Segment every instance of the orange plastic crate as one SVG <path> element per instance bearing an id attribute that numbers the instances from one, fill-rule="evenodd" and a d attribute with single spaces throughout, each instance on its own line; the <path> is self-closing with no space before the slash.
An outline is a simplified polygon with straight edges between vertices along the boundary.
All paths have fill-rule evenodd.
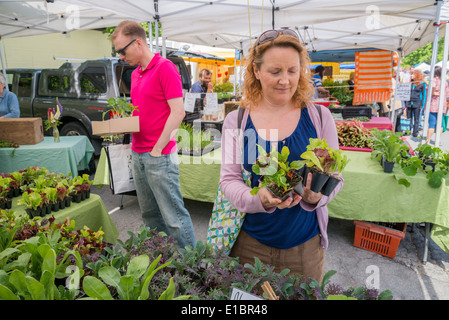
<path id="1" fill-rule="evenodd" d="M 355 227 L 354 246 L 364 249 L 392 258 L 394 258 L 395 255 L 400 242 L 405 236 L 407 225 L 407 223 L 397 223 L 396 226 L 399 230 L 397 230 L 367 222 L 358 221 L 354 221 Z"/>

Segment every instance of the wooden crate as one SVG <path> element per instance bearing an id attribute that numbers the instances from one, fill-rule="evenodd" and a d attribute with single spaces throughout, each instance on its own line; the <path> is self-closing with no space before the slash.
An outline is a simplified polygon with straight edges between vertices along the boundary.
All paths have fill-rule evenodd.
<path id="1" fill-rule="evenodd" d="M 19 144 L 20 145 L 33 145 L 43 141 L 44 137 L 43 130 L 43 123 L 42 118 L 6 118 L 0 119 L 0 140 Z"/>
<path id="2" fill-rule="evenodd" d="M 140 131 L 139 120 L 139 116 L 133 116 L 131 117 L 120 118 L 101 121 L 92 121 L 92 129 L 93 135 L 104 136 L 116 135 L 120 134 L 138 132 Z"/>

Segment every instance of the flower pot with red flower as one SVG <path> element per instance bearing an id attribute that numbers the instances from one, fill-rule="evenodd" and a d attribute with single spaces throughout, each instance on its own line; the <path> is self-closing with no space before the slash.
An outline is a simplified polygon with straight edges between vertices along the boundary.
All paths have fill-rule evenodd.
<path id="1" fill-rule="evenodd" d="M 58 119 L 60 119 L 62 114 L 63 108 L 61 104 L 59 102 L 57 97 L 56 100 L 56 109 L 54 108 L 48 108 L 47 113 L 47 118 L 48 118 L 45 122 L 45 130 L 49 130 L 51 128 L 53 134 L 55 144 L 60 142 L 60 136 L 58 126 L 59 126 L 63 123 Z"/>

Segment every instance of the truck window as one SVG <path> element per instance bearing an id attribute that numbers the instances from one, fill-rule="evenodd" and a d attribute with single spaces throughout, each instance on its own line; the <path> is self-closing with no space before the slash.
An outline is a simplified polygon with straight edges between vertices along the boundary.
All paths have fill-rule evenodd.
<path id="1" fill-rule="evenodd" d="M 101 67 L 87 67 L 80 75 L 80 81 L 81 93 L 88 94 L 99 94 L 107 92 L 106 75 L 105 69 Z"/>
<path id="2" fill-rule="evenodd" d="M 19 73 L 18 76 L 18 89 L 17 91 L 18 97 L 31 97 L 32 91 L 32 73 Z"/>
<path id="3" fill-rule="evenodd" d="M 50 92 L 69 92 L 70 90 L 70 77 L 68 76 L 53 75 L 49 75 L 47 78 L 47 87 Z"/>
<path id="4" fill-rule="evenodd" d="M 9 73 L 8 72 L 6 76 L 7 80 L 6 78 L 8 85 L 9 91 L 12 91 L 13 82 L 14 78 L 14 74 Z"/>

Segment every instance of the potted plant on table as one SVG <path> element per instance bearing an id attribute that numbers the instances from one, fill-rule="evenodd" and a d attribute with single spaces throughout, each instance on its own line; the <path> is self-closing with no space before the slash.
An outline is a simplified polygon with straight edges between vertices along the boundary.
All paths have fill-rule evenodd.
<path id="1" fill-rule="evenodd" d="M 25 210 L 31 219 L 32 218 L 38 216 L 42 216 L 42 206 L 43 200 L 41 194 L 37 192 L 25 192 L 22 194 L 22 198 L 18 201 L 18 204 L 22 204 L 26 206 L 26 210 Z"/>
<path id="2" fill-rule="evenodd" d="M 438 161 L 439 156 L 443 153 L 441 149 L 439 147 L 435 147 L 428 144 L 419 144 L 417 148 L 414 150 L 415 154 L 418 158 L 422 160 L 422 164 L 423 170 L 428 171 L 435 171 L 435 167 Z"/>
<path id="3" fill-rule="evenodd" d="M 79 176 L 77 176 L 73 178 L 71 182 L 71 186 L 69 188 L 69 194 L 74 202 L 79 203 L 82 201 L 82 196 L 83 190 L 82 186 L 83 182 L 81 177 Z"/>
<path id="4" fill-rule="evenodd" d="M 47 200 L 48 198 L 48 205 L 51 209 L 51 210 L 55 212 L 59 211 L 60 207 L 60 203 L 58 200 L 58 198 L 57 189 L 53 187 L 48 187 L 44 190 Z"/>
<path id="5" fill-rule="evenodd" d="M 64 209 L 67 205 L 68 208 L 70 205 L 70 199 L 68 195 L 68 187 L 61 183 L 58 183 L 57 187 L 56 185 L 57 200 L 59 203 L 60 209 Z"/>
<path id="6" fill-rule="evenodd" d="M 10 191 L 10 190 L 7 184 L 3 183 L 2 185 L 0 181 L 0 209 L 11 209 L 12 205 L 12 201 L 10 197 L 8 196 Z"/>
<path id="7" fill-rule="evenodd" d="M 276 151 L 268 153 L 264 150 L 264 148 L 258 145 L 259 156 L 257 160 L 252 166 L 252 170 L 255 174 L 264 176 L 259 187 L 254 187 L 251 191 L 252 196 L 253 195 L 257 194 L 261 188 L 266 187 L 277 197 L 283 200 L 291 196 L 293 191 L 294 191 L 300 195 L 304 192 L 302 182 L 302 176 L 297 172 L 303 165 L 302 161 L 298 160 L 296 161 L 288 162 L 288 158 L 290 151 L 288 147 L 284 146 L 280 153 Z"/>
<path id="8" fill-rule="evenodd" d="M 400 137 L 403 135 L 400 133 L 395 133 L 391 131 L 387 130 L 382 130 L 375 129 L 373 132 L 373 147 L 374 149 L 371 154 L 371 159 L 375 159 L 379 160 L 383 167 L 385 173 L 393 173 L 393 168 L 395 163 L 400 163 L 401 158 L 404 152 L 408 151 L 409 148 L 404 141 Z"/>
<path id="9" fill-rule="evenodd" d="M 11 183 L 10 181 L 10 186 L 13 192 L 13 196 L 15 197 L 20 196 L 21 192 L 21 190 L 20 188 L 22 184 L 23 179 L 23 175 L 21 172 L 15 171 L 10 174 L 10 176 L 12 179 Z"/>

